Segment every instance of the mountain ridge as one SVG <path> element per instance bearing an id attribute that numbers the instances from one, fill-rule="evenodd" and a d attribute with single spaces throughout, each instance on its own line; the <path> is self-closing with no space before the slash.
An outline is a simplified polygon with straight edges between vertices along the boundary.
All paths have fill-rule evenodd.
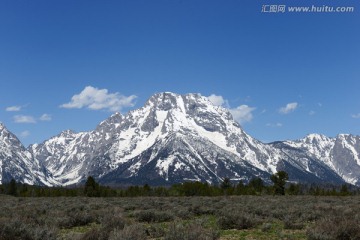
<path id="1" fill-rule="evenodd" d="M 10 177 L 26 182 L 18 173 L 22 171 L 28 174 L 27 183 L 55 186 L 63 186 L 82 183 L 90 174 L 104 184 L 158 184 L 163 185 L 192 180 L 214 183 L 220 182 L 226 176 L 235 181 L 247 181 L 254 177 L 260 177 L 269 182 L 269 176 L 279 170 L 289 171 L 291 181 L 306 182 L 327 182 L 338 184 L 345 182 L 360 186 L 360 137 L 349 134 L 340 134 L 335 138 L 330 138 L 320 134 L 310 134 L 300 140 L 264 143 L 248 135 L 234 119 L 227 109 L 212 104 L 209 99 L 199 94 L 189 94 L 183 95 L 167 92 L 152 95 L 141 108 L 133 110 L 124 115 L 116 113 L 99 123 L 93 131 L 76 133 L 70 130 L 66 130 L 39 144 L 30 145 L 26 150 L 16 137 L 7 138 L 2 132 L 6 129 L 4 125 L 0 125 L 0 156 L 1 181 L 8 181 Z M 28 163 L 10 171 L 8 167 L 10 159 L 15 162 Z"/>

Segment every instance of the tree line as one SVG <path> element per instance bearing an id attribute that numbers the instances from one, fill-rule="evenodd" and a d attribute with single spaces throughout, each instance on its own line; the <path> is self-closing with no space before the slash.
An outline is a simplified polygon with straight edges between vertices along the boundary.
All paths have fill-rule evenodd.
<path id="1" fill-rule="evenodd" d="M 131 186 L 124 188 L 113 188 L 101 185 L 90 175 L 84 185 L 80 187 L 74 187 L 70 188 L 64 187 L 49 187 L 29 185 L 17 182 L 13 179 L 8 183 L 0 185 L 0 194 L 5 194 L 22 197 L 75 197 L 79 196 L 96 197 L 127 197 L 150 196 L 157 196 L 161 197 L 166 196 L 220 196 L 243 195 L 305 195 L 328 196 L 343 196 L 356 195 L 360 193 L 359 189 L 345 184 L 341 186 L 306 184 L 288 183 L 288 173 L 280 171 L 270 176 L 272 185 L 265 184 L 261 178 L 254 177 L 246 184 L 241 181 L 234 183 L 228 178 L 224 178 L 219 185 L 213 185 L 201 182 L 186 182 L 166 187 L 161 186 L 153 187 L 147 184 L 140 186 Z"/>

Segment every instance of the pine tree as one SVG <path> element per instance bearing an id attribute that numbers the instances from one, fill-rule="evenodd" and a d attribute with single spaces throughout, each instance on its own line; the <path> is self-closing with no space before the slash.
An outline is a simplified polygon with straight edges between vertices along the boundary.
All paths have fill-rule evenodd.
<path id="1" fill-rule="evenodd" d="M 342 196 L 346 196 L 351 195 L 350 191 L 348 190 L 348 186 L 345 184 L 344 183 L 341 187 L 340 191 L 340 195 Z"/>
<path id="2" fill-rule="evenodd" d="M 287 173 L 284 171 L 280 171 L 272 175 L 271 176 L 270 178 L 273 183 L 274 183 L 273 188 L 274 186 L 274 194 L 279 195 L 285 195 L 285 186 L 286 182 L 289 178 Z"/>
<path id="3" fill-rule="evenodd" d="M 261 194 L 264 188 L 265 187 L 262 179 L 257 177 L 251 179 L 248 185 L 249 188 L 254 190 L 255 194 Z"/>
<path id="4" fill-rule="evenodd" d="M 220 188 L 224 191 L 222 192 L 226 195 L 228 195 L 232 187 L 232 186 L 231 182 L 229 178 L 224 178 L 220 186 Z"/>
<path id="5" fill-rule="evenodd" d="M 13 196 L 17 196 L 17 184 L 15 180 L 13 179 L 12 178 L 9 184 L 9 187 L 8 194 Z"/>
<path id="6" fill-rule="evenodd" d="M 89 176 L 85 184 L 84 192 L 85 196 L 92 197 L 98 197 L 100 196 L 99 185 L 92 176 Z"/>

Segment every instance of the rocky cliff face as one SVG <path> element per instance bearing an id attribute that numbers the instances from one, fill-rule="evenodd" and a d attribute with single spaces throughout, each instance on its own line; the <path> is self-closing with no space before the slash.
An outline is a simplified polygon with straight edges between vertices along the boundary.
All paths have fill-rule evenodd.
<path id="1" fill-rule="evenodd" d="M 342 178 L 345 182 L 356 185 L 360 185 L 360 136 L 355 136 L 348 134 L 339 134 L 336 138 L 331 138 L 317 134 L 311 134 L 300 140 L 284 142 L 284 146 L 291 147 L 304 152 L 309 156 L 320 161 L 326 165 L 335 173 Z"/>
<path id="2" fill-rule="evenodd" d="M 8 131 L 2 123 L 0 123 L 0 183 L 9 182 L 13 178 L 21 182 L 29 184 L 52 185 L 53 183 L 51 180 L 51 173 L 47 172 L 36 159 L 34 159 L 31 153 L 26 149 L 24 147 L 15 135 Z"/>

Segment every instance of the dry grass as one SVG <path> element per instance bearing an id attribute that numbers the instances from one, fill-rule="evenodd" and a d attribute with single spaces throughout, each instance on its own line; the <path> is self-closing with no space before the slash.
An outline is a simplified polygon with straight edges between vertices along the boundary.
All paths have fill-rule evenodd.
<path id="1" fill-rule="evenodd" d="M 113 198 L 85 198 L 80 197 L 70 198 L 17 198 L 6 196 L 0 196 L 0 240 L 11 239 L 100 239 L 192 239 L 196 240 L 219 239 L 312 239 L 316 240 L 335 239 L 360 239 L 360 197 L 324 197 L 302 196 L 242 196 L 220 197 L 163 197 Z"/>

